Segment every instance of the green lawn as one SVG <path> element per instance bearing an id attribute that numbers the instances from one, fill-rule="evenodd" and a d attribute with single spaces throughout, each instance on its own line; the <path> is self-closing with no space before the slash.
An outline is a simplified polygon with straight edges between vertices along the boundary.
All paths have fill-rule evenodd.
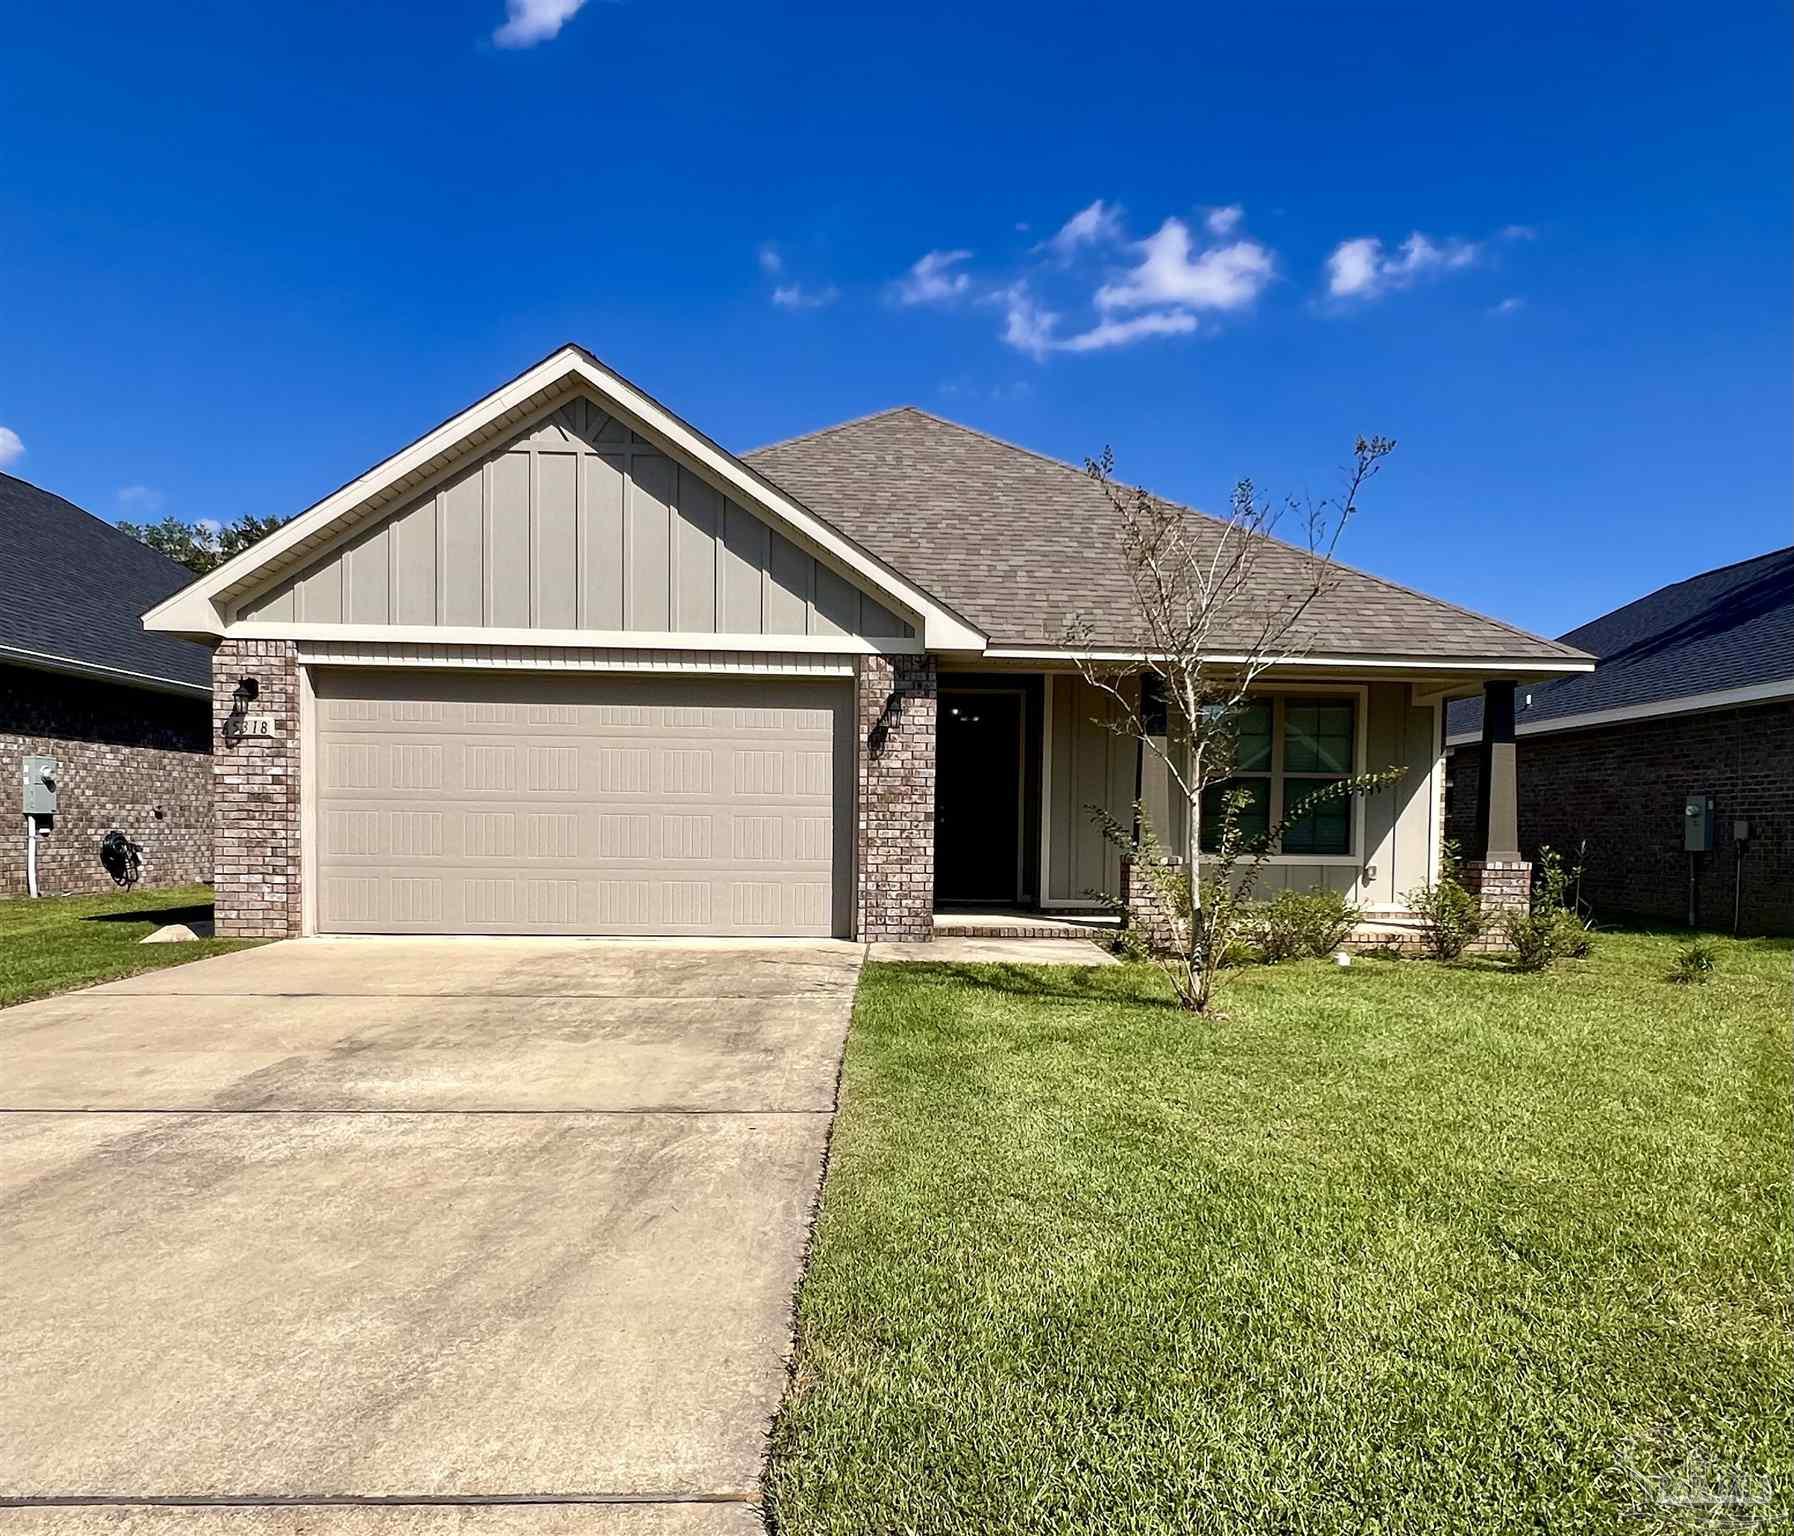
<path id="1" fill-rule="evenodd" d="M 1532 977 L 1493 965 L 1363 960 L 1346 971 L 1321 962 L 1237 972 L 1216 1023 L 1180 1015 L 1151 969 L 872 965 L 861 983 L 814 1251 L 798 1302 L 798 1355 L 764 1490 L 778 1532 L 1493 1532 L 1695 1528 L 1654 1502 L 1660 1493 L 1714 1485 L 1788 1509 L 1790 1454 L 1790 944 L 1722 941 L 1717 978 L 1703 988 L 1668 984 L 1674 937 L 1612 934 L 1591 960 Z"/>
<path id="2" fill-rule="evenodd" d="M 182 944 L 142 945 L 137 941 L 163 924 L 211 919 L 211 888 L 197 885 L 169 889 L 122 891 L 97 896 L 0 899 L 0 1007 L 245 947 L 256 941 L 211 939 Z"/>

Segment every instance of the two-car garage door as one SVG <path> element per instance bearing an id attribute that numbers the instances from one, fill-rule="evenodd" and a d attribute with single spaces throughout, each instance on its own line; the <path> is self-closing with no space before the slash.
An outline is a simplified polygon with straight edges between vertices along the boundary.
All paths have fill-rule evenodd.
<path id="1" fill-rule="evenodd" d="M 317 929 L 322 932 L 739 935 L 844 935 L 848 932 L 851 853 L 851 685 L 838 681 L 319 670 L 310 762 Z"/>

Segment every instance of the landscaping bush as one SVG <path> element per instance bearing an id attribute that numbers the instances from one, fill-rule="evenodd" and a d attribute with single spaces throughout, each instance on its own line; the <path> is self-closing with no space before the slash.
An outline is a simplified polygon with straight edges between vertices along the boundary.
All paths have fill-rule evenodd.
<path id="1" fill-rule="evenodd" d="M 1309 891 L 1285 890 L 1253 914 L 1253 942 L 1259 959 L 1269 965 L 1286 960 L 1326 956 L 1337 949 L 1360 920 L 1361 908 L 1338 892 L 1318 887 Z"/>
<path id="2" fill-rule="evenodd" d="M 1424 944 L 1432 958 L 1447 961 L 1456 959 L 1484 932 L 1486 921 L 1479 897 L 1461 884 L 1458 844 L 1447 839 L 1442 846 L 1440 870 L 1437 882 L 1421 886 L 1406 893 L 1404 899 L 1418 920 Z"/>
<path id="3" fill-rule="evenodd" d="M 1671 979 L 1681 984 L 1703 984 L 1710 980 L 1716 969 L 1716 947 L 1710 940 L 1698 939 L 1685 946 L 1677 953 Z"/>
<path id="4" fill-rule="evenodd" d="M 1515 969 L 1529 972 L 1546 970 L 1563 958 L 1583 958 L 1589 953 L 1590 936 L 1579 920 L 1567 911 L 1535 909 L 1529 912 L 1504 914 L 1501 923 L 1502 931 L 1512 949 L 1511 962 Z"/>
<path id="5" fill-rule="evenodd" d="M 1512 951 L 1512 966 L 1521 971 L 1544 971 L 1563 958 L 1586 958 L 1592 947 L 1592 933 L 1572 905 L 1568 895 L 1573 882 L 1580 882 L 1581 867 L 1566 868 L 1562 857 L 1548 845 L 1540 845 L 1534 861 L 1535 875 L 1529 912 L 1504 914 L 1500 927 Z"/>

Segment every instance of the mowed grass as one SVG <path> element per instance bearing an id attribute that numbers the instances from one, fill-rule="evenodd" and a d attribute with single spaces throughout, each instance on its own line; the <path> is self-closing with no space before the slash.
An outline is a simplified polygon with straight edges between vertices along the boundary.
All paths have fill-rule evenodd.
<path id="1" fill-rule="evenodd" d="M 0 899 L 0 1007 L 246 947 L 258 941 L 209 939 L 179 944 L 141 945 L 140 939 L 164 924 L 212 918 L 212 893 L 209 887 L 195 885 L 168 889 L 123 891 L 93 896 Z"/>
<path id="2" fill-rule="evenodd" d="M 1150 968 L 869 966 L 860 987 L 820 1218 L 799 1303 L 795 1378 L 776 1425 L 764 1496 L 779 1532 L 1414 1532 L 1685 1529 L 1704 1511 L 1659 1501 L 1702 1486 L 1746 1501 L 1708 1511 L 1786 1520 L 1790 1461 L 1790 944 L 1721 941 L 1718 976 L 1704 988 L 1666 982 L 1678 939 L 1610 934 L 1592 959 L 1546 975 L 1373 959 L 1239 971 L 1214 1022 L 1181 1015 Z"/>

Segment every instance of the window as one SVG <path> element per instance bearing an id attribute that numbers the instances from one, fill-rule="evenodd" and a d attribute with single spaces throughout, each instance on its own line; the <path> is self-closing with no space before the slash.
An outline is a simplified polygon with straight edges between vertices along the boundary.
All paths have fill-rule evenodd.
<path id="1" fill-rule="evenodd" d="M 1232 776 L 1204 791 L 1201 851 L 1214 852 L 1224 797 L 1238 787 L 1253 794 L 1240 822 L 1248 846 L 1313 794 L 1350 775 L 1355 769 L 1356 701 L 1348 696 L 1305 698 L 1277 696 L 1251 702 L 1239 715 Z M 1287 828 L 1278 851 L 1287 856 L 1349 856 L 1353 851 L 1352 799 L 1348 795 L 1316 807 Z"/>

